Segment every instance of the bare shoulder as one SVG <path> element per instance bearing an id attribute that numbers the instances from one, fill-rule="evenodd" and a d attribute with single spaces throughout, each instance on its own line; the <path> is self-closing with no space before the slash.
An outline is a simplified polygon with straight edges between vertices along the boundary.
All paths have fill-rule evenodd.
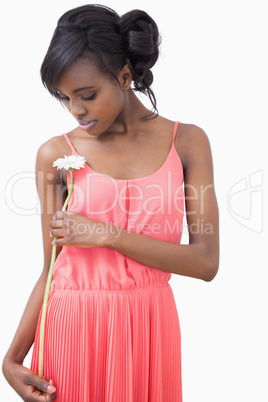
<path id="1" fill-rule="evenodd" d="M 178 153 L 182 161 L 184 168 L 188 168 L 194 164 L 202 164 L 206 163 L 211 164 L 212 160 L 211 149 L 209 139 L 205 131 L 201 128 L 193 124 L 180 123 L 178 127 L 177 133 L 175 141 L 175 146 Z"/>
<path id="2" fill-rule="evenodd" d="M 51 138 L 42 144 L 40 146 L 37 153 L 37 157 L 40 161 L 41 162 L 52 162 L 56 159 L 64 156 L 64 152 L 70 152 L 69 147 L 62 135 L 58 135 L 60 136 L 55 136 Z"/>
<path id="3" fill-rule="evenodd" d="M 55 160 L 71 153 L 69 146 L 63 136 L 64 135 L 58 135 L 60 136 L 55 136 L 51 138 L 39 146 L 36 158 L 36 172 L 41 171 L 45 173 L 52 173 L 57 182 L 65 182 L 64 172 L 60 171 L 53 167 L 53 163 Z"/>

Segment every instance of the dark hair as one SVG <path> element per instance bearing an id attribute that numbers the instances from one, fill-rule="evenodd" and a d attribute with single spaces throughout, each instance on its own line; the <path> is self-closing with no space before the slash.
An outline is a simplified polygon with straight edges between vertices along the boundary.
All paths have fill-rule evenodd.
<path id="1" fill-rule="evenodd" d="M 86 5 L 69 10 L 59 19 L 46 55 L 41 67 L 41 77 L 44 85 L 52 95 L 59 99 L 59 95 L 57 91 L 57 83 L 60 76 L 69 65 L 78 58 L 87 57 L 98 61 L 100 66 L 118 82 L 117 75 L 127 63 L 133 76 L 134 90 L 147 94 L 153 106 L 153 113 L 157 112 L 156 99 L 151 87 L 153 80 L 151 69 L 158 59 L 160 39 L 157 26 L 153 19 L 145 12 L 140 10 L 133 10 L 120 17 L 113 9 L 100 5 Z"/>

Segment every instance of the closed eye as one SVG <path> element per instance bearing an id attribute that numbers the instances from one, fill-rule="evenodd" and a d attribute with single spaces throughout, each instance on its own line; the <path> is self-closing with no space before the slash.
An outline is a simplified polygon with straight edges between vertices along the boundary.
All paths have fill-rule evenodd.
<path id="1" fill-rule="evenodd" d="M 94 93 L 90 96 L 89 97 L 85 97 L 81 96 L 81 100 L 86 101 L 90 101 L 96 98 L 96 92 Z M 57 96 L 60 101 L 68 101 L 71 99 L 67 96 L 61 96 L 59 92 L 58 91 Z"/>
<path id="2" fill-rule="evenodd" d="M 96 93 L 94 93 L 89 97 L 85 97 L 81 96 L 81 99 L 87 101 L 89 101 L 95 99 L 96 95 Z"/>

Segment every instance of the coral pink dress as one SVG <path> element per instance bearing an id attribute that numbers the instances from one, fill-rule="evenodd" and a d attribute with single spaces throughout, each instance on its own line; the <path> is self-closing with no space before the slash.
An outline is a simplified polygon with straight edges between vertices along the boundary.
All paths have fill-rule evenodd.
<path id="1" fill-rule="evenodd" d="M 168 282 L 171 277 L 171 273 L 152 268 L 111 249 L 105 248 L 85 248 L 64 246 L 55 263 L 54 274 L 48 304 L 44 349 L 44 378 L 53 379 L 56 388 L 57 402 L 182 402 L 180 325 L 173 292 Z M 88 165 L 80 170 L 74 170 L 74 189 L 68 208 L 95 220 L 116 225 L 119 229 L 124 229 L 173 243 L 180 243 L 184 210 L 183 181 L 183 167 L 174 145 L 178 122 L 174 127 L 172 143 L 168 156 L 162 166 L 154 173 L 142 178 L 127 180 L 116 180 L 93 171 Z M 31 369 L 38 374 L 38 363 L 40 320 L 39 318 L 33 352 Z M 67 135 L 63 134 L 73 153 L 78 155 Z M 84 226 L 75 230 L 86 230 Z M 68 186 L 71 178 L 68 173 Z"/>

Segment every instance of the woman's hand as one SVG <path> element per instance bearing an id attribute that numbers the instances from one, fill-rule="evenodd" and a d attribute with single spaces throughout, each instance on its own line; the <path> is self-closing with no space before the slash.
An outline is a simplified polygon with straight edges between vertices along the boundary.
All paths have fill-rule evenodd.
<path id="1" fill-rule="evenodd" d="M 5 360 L 3 364 L 3 372 L 6 378 L 10 384 L 25 402 L 50 402 L 55 401 L 56 397 L 55 393 L 56 389 L 53 385 L 53 380 L 48 381 L 44 378 L 40 378 L 34 373 L 30 370 L 20 364 L 12 362 L 9 362 Z"/>
<path id="2" fill-rule="evenodd" d="M 58 211 L 53 215 L 53 220 L 49 222 L 49 226 L 51 227 L 50 236 L 58 238 L 53 240 L 52 245 L 61 246 L 65 245 L 88 248 L 89 247 L 105 247 L 109 233 L 112 232 L 112 226 L 99 221 L 95 221 L 75 212 L 69 211 Z"/>

